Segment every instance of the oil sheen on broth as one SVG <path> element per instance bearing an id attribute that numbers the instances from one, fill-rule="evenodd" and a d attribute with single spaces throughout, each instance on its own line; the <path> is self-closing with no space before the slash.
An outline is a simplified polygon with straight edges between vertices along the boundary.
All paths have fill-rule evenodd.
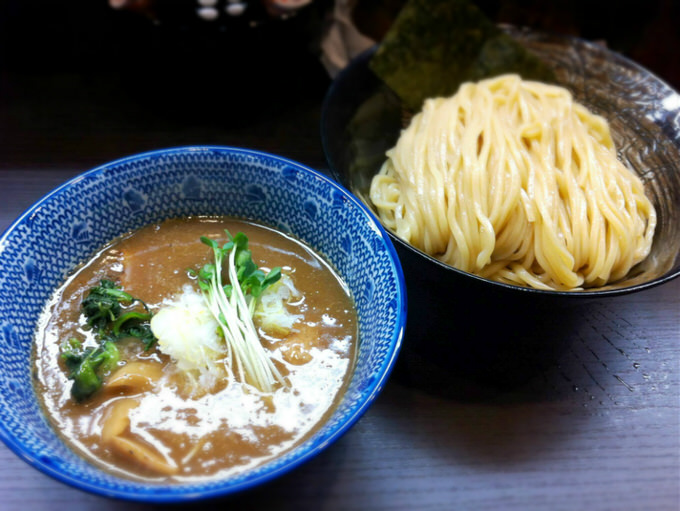
<path id="1" fill-rule="evenodd" d="M 34 358 L 36 389 L 49 419 L 74 450 L 107 470 L 135 479 L 178 482 L 228 475 L 262 464 L 301 443 L 315 431 L 336 406 L 350 377 L 357 338 L 356 314 L 348 290 L 327 263 L 304 244 L 273 229 L 248 222 L 225 218 L 174 219 L 148 226 L 114 241 L 81 267 L 55 293 L 42 316 L 36 339 Z M 71 385 L 60 352 L 64 340 L 73 337 L 87 338 L 93 334 L 84 325 L 80 305 L 85 294 L 103 278 L 114 281 L 130 294 L 144 301 L 154 313 L 189 285 L 198 286 L 188 275 L 187 268 L 199 269 L 212 258 L 212 250 L 198 240 L 204 235 L 225 242 L 224 229 L 247 234 L 254 263 L 267 270 L 280 265 L 283 274 L 289 276 L 300 294 L 287 305 L 296 320 L 289 332 L 271 334 L 259 327 L 260 340 L 289 385 L 276 385 L 272 393 L 261 392 L 238 381 L 216 381 L 206 387 L 177 369 L 175 361 L 156 346 L 145 352 L 137 340 L 119 340 L 120 361 L 105 379 L 103 387 L 90 398 L 77 403 L 70 394 Z"/>

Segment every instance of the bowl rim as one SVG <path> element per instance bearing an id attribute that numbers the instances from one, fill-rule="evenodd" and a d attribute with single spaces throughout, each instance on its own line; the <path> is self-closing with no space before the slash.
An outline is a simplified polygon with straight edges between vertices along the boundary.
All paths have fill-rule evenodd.
<path id="1" fill-rule="evenodd" d="M 435 265 L 439 272 L 451 272 L 463 278 L 469 278 L 484 288 L 486 292 L 502 291 L 512 293 L 519 292 L 527 296 L 531 295 L 548 299 L 555 297 L 590 301 L 594 299 L 625 295 L 661 285 L 680 276 L 680 264 L 676 269 L 654 279 L 623 288 L 601 289 L 596 288 L 576 291 L 554 290 L 545 290 L 509 284 L 492 280 L 458 269 L 439 260 L 401 239 L 378 220 L 392 241 L 399 249 L 418 257 L 422 257 Z M 381 44 L 377 43 L 357 54 L 335 77 L 323 99 L 320 124 L 322 145 L 330 173 L 337 182 L 345 186 L 343 179 L 330 157 L 330 144 L 325 127 L 329 122 L 329 112 L 333 99 L 344 80 L 359 67 L 364 66 L 369 73 L 368 63 Z M 639 64 L 617 52 L 580 37 L 545 32 L 524 27 L 519 27 L 509 24 L 498 24 L 500 28 L 513 37 L 517 35 L 534 36 L 561 42 L 566 45 L 575 43 L 598 52 L 624 65 L 646 74 L 662 85 L 669 91 L 679 96 L 677 92 L 666 82 Z"/>
<path id="2" fill-rule="evenodd" d="M 360 211 L 383 242 L 390 257 L 390 263 L 397 281 L 397 295 L 396 326 L 391 335 L 385 358 L 377 374 L 360 394 L 365 397 L 350 408 L 346 419 L 330 432 L 323 442 L 311 444 L 314 434 L 282 455 L 286 456 L 303 447 L 301 453 L 275 469 L 267 471 L 255 477 L 246 477 L 251 468 L 226 479 L 215 479 L 210 488 L 195 489 L 195 486 L 206 481 L 182 483 L 148 483 L 127 479 L 105 470 L 77 454 L 95 469 L 128 483 L 128 489 L 111 489 L 104 485 L 85 482 L 35 456 L 25 448 L 24 444 L 16 440 L 13 432 L 8 430 L 4 423 L 0 423 L 0 440 L 18 457 L 41 472 L 69 486 L 97 495 L 128 501 L 152 503 L 182 503 L 226 496 L 252 488 L 275 479 L 312 459 L 343 436 L 365 413 L 383 389 L 393 369 L 404 339 L 407 311 L 407 298 L 403 270 L 395 249 L 385 230 L 373 213 L 359 200 L 339 183 L 318 171 L 293 160 L 260 150 L 218 145 L 187 145 L 153 150 L 129 155 L 97 166 L 73 177 L 50 191 L 19 215 L 0 236 L 0 258 L 8 236 L 28 218 L 54 197 L 87 178 L 102 174 L 108 169 L 146 158 L 172 154 L 204 152 L 217 152 L 227 154 L 240 154 L 272 159 L 312 175 L 339 192 Z M 48 423 L 56 438 L 63 442 L 52 425 Z M 280 457 L 276 457 L 255 468 L 263 467 Z M 231 482 L 232 477 L 239 478 L 238 482 Z M 43 420 L 48 421 L 43 412 Z"/>

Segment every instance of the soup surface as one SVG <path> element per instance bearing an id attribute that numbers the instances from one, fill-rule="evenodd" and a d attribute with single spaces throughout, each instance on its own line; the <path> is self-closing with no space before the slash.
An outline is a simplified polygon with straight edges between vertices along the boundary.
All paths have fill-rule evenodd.
<path id="1" fill-rule="evenodd" d="M 126 235 L 102 249 L 93 259 L 77 269 L 55 293 L 42 316 L 36 339 L 34 358 L 36 391 L 51 422 L 75 451 L 111 471 L 131 478 L 155 481 L 187 481 L 236 473 L 274 458 L 308 438 L 333 411 L 350 376 L 357 339 L 356 314 L 347 288 L 325 261 L 304 244 L 271 228 L 229 218 L 193 218 L 168 220 Z M 199 240 L 202 235 L 223 243 L 227 241 L 225 229 L 232 233 L 243 232 L 248 238 L 253 261 L 266 272 L 277 266 L 294 291 L 285 299 L 285 315 L 291 324 L 273 327 L 253 316 L 259 340 L 283 378 L 269 391 L 260 390 L 235 374 L 231 380 L 218 370 L 207 375 L 184 367 L 164 349 L 161 339 L 148 350 L 135 338 L 116 340 L 121 359 L 103 377 L 103 387 L 85 399 L 75 399 L 64 358 L 65 341 L 76 339 L 85 346 L 97 344 L 93 330 L 86 322 L 80 305 L 91 289 L 105 279 L 113 282 L 124 291 L 145 302 L 156 321 L 164 309 L 177 302 L 179 296 L 201 297 L 195 273 L 213 258 L 212 250 Z M 165 327 L 165 331 L 182 330 L 182 321 Z M 215 365 L 224 364 L 228 357 L 218 358 Z"/>

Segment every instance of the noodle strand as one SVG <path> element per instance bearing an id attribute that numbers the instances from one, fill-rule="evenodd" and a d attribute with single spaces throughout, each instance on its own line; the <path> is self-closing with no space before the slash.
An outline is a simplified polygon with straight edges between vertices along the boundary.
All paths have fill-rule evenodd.
<path id="1" fill-rule="evenodd" d="M 384 225 L 413 246 L 457 268 L 503 282 L 542 289 L 570 290 L 598 286 L 623 278 L 633 266 L 649 255 L 657 216 L 639 178 L 619 161 L 607 122 L 574 101 L 566 88 L 523 80 L 518 75 L 505 75 L 475 83 L 465 83 L 453 97 L 427 99 L 421 112 L 414 116 L 371 184 L 370 197 Z"/>

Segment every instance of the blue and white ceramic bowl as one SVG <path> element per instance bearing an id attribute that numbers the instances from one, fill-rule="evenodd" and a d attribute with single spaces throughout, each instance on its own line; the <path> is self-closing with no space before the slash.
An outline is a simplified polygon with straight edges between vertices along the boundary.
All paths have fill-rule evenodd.
<path id="1" fill-rule="evenodd" d="M 5 297 L 0 304 L 0 439 L 21 458 L 45 473 L 78 488 L 103 495 L 140 501 L 171 502 L 225 495 L 263 483 L 307 461 L 334 442 L 358 420 L 382 389 L 399 351 L 405 324 L 406 297 L 401 267 L 389 238 L 369 211 L 347 191 L 319 173 L 287 159 L 249 150 L 221 147 L 190 147 L 156 151 L 126 158 L 92 170 L 64 184 L 38 202 L 9 227 L 0 240 L 0 296 Z M 236 216 L 260 221 L 296 235 L 326 257 L 337 269 L 353 293 L 358 313 L 360 342 L 354 375 L 342 402 L 324 426 L 311 439 L 272 462 L 227 479 L 183 485 L 152 485 L 121 479 L 95 467 L 71 451 L 50 426 L 42 412 L 31 381 L 31 352 L 37 318 L 54 289 L 77 264 L 84 260 L 105 243 L 126 232 L 166 218 L 201 214 Z"/>

